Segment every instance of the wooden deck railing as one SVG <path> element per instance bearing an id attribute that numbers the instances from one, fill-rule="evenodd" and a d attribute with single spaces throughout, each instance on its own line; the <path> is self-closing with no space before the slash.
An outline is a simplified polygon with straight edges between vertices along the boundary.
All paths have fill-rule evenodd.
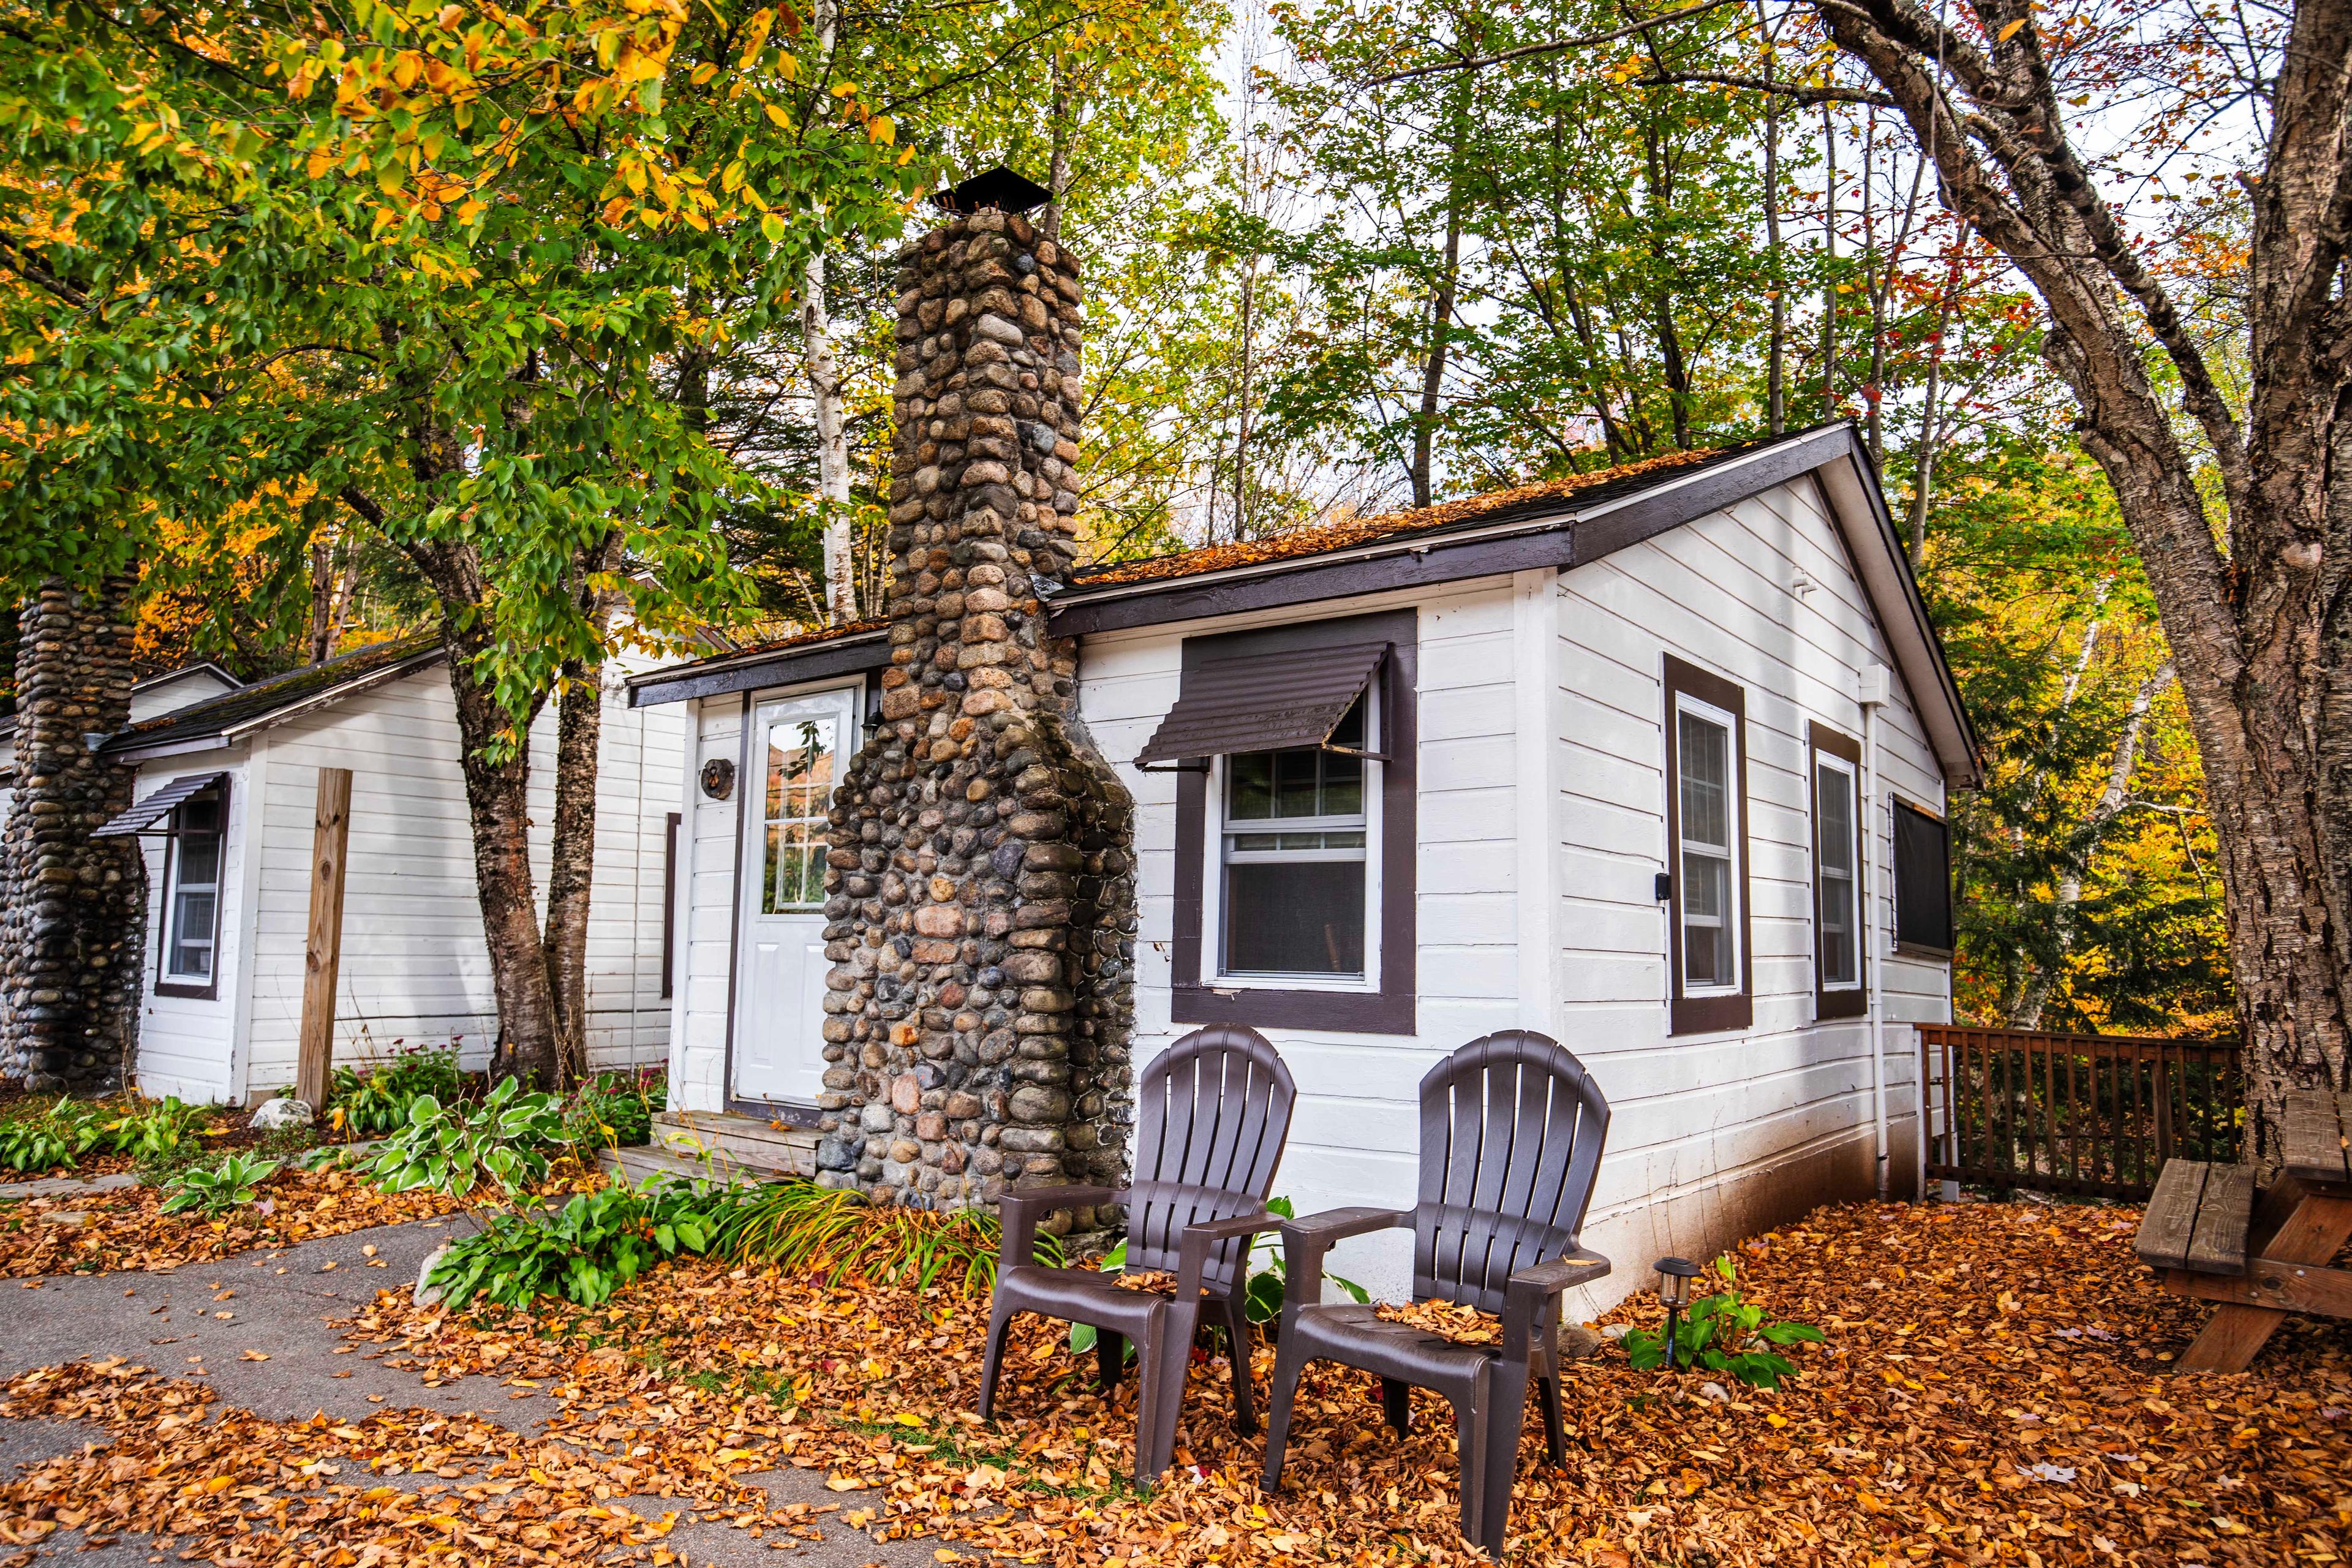
<path id="1" fill-rule="evenodd" d="M 1929 1087 L 1927 1176 L 1996 1188 L 2134 1198 L 2147 1196 L 2165 1161 L 2175 1155 L 2225 1163 L 2238 1159 L 2244 1099 L 2237 1042 L 2060 1034 L 1947 1026 L 1919 1026 L 1923 1081 Z"/>

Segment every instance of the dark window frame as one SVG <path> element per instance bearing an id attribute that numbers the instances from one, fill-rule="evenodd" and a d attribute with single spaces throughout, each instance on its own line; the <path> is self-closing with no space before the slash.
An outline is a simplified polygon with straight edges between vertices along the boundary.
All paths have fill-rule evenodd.
<path id="1" fill-rule="evenodd" d="M 229 868 L 227 850 L 230 834 L 231 781 L 224 775 L 215 785 L 173 808 L 164 850 L 164 865 L 156 904 L 158 936 L 155 979 L 152 989 L 154 995 L 195 1000 L 215 1000 L 218 998 L 222 950 L 221 931 Z M 171 977 L 168 965 L 173 937 L 173 895 L 182 836 L 181 815 L 187 805 L 208 796 L 217 798 L 219 813 L 219 861 L 215 886 L 211 938 L 212 966 L 209 979 L 202 984 Z"/>
<path id="2" fill-rule="evenodd" d="M 1417 609 L 1402 610 L 1184 638 L 1181 665 L 1188 673 L 1211 660 L 1380 641 L 1388 647 L 1373 683 L 1378 701 L 1381 816 L 1379 845 L 1381 885 L 1379 982 L 1377 990 L 1288 989 L 1255 983 L 1223 986 L 1202 982 L 1203 920 L 1208 864 L 1208 760 L 1189 758 L 1177 776 L 1176 883 L 1173 912 L 1171 1016 L 1176 1023 L 1316 1029 L 1341 1033 L 1412 1036 L 1417 1033 Z"/>
<path id="3" fill-rule="evenodd" d="M 673 998 L 677 919 L 676 901 L 677 891 L 677 855 L 683 816 L 681 812 L 666 813 L 663 919 L 659 997 L 666 1000 Z"/>
<path id="4" fill-rule="evenodd" d="M 1816 1018 L 1822 1020 L 1854 1018 L 1868 1012 L 1870 952 L 1867 887 L 1867 805 L 1862 793 L 1862 747 L 1858 741 L 1814 721 L 1809 731 L 1808 793 L 1811 805 L 1811 849 L 1812 878 L 1813 962 Z M 1852 770 L 1854 892 L 1853 901 L 1856 977 L 1853 984 L 1832 988 L 1827 982 L 1822 931 L 1823 928 L 1822 834 L 1819 784 L 1820 760 L 1824 754 L 1843 762 Z"/>
<path id="5" fill-rule="evenodd" d="M 1664 784 L 1669 896 L 1669 1033 L 1675 1036 L 1746 1029 L 1753 1024 L 1752 862 L 1749 841 L 1748 748 L 1743 687 L 1668 653 L 1664 656 L 1663 682 Z M 1738 990 L 1685 995 L 1683 948 L 1683 887 L 1681 845 L 1678 699 L 1685 695 L 1732 716 L 1736 789 L 1728 793 L 1736 812 L 1729 830 L 1738 864 L 1733 878 L 1738 893 Z"/>
<path id="6" fill-rule="evenodd" d="M 1896 795 L 1889 800 L 1890 859 L 1894 865 L 1889 878 L 1894 913 L 1895 952 L 1897 955 L 1948 963 L 1954 958 L 1956 899 L 1952 879 L 1949 824 L 1945 815 Z M 1899 814 L 1906 811 L 1936 827 L 1943 848 L 1943 919 L 1946 945 L 1925 942 L 1906 936 L 1902 891 Z"/>

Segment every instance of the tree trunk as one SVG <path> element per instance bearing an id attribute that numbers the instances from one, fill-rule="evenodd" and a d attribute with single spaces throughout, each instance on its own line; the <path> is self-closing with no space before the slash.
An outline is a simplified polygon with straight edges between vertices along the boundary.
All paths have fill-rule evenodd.
<path id="1" fill-rule="evenodd" d="M 503 757 L 493 752 L 515 721 L 473 674 L 473 660 L 482 648 L 479 632 L 458 630 L 456 617 L 444 617 L 444 640 L 458 721 L 461 757 L 474 848 L 477 889 L 501 1027 L 490 1068 L 495 1077 L 517 1077 L 530 1084 L 555 1085 L 562 1077 L 559 1017 L 540 928 L 530 855 L 528 731 Z"/>
<path id="2" fill-rule="evenodd" d="M 567 665 L 558 707 L 554 816 L 548 897 L 541 946 L 554 1015 L 559 1080 L 564 1087 L 585 1079 L 588 1069 L 586 1045 L 586 942 L 592 889 L 596 825 L 596 785 L 603 694 L 601 664 Z"/>
<path id="3" fill-rule="evenodd" d="M 816 437 L 826 608 L 829 623 L 837 626 L 856 621 L 860 616 L 855 573 L 849 460 L 838 361 L 832 340 L 826 295 L 825 259 L 821 245 L 808 257 L 803 274 L 802 321 L 805 369 L 811 390 Z M 838 0 L 817 0 L 813 9 L 817 52 L 829 65 L 838 29 Z"/>
<path id="4" fill-rule="evenodd" d="M 1450 335 L 1458 283 L 1462 216 L 1457 184 L 1449 194 L 1442 268 L 1430 309 L 1430 339 L 1424 361 L 1419 411 L 1415 421 L 1411 478 L 1414 507 L 1428 507 L 1433 499 L 1433 468 L 1434 437 L 1442 406 L 1443 384 L 1450 348 Z"/>
<path id="5" fill-rule="evenodd" d="M 328 522 L 332 502 L 313 503 L 318 513 L 310 542 L 311 611 L 307 650 L 310 664 L 321 663 L 332 656 L 340 633 L 348 598 L 348 574 L 337 569 L 334 560 L 335 535 Z"/>
<path id="6" fill-rule="evenodd" d="M 2078 400 L 2080 439 L 2105 470 L 2138 551 L 2168 640 L 2199 752 L 2220 858 L 2258 1163 L 2274 1163 L 2280 1109 L 2288 1086 L 2347 1083 L 2347 987 L 2352 977 L 2352 500 L 2332 483 L 2352 460 L 2352 306 L 2343 295 L 2352 169 L 2345 156 L 2348 82 L 2352 84 L 2352 0 L 2305 0 L 2295 5 L 2270 88 L 2271 137 L 2258 177 L 2246 182 L 2253 225 L 2243 295 L 2249 331 L 2239 348 L 2250 379 L 2242 419 L 2215 382 L 2201 342 L 2137 254 L 2068 135 L 2069 116 L 2027 0 L 1973 0 L 1981 35 L 1946 29 L 1915 0 L 1844 0 L 1814 7 L 1836 46 L 1866 67 L 1936 163 L 1943 200 L 2024 276 L 2046 308 L 2045 353 Z M 2176 372 L 2180 405 L 2208 442 L 2227 512 L 2227 553 L 2208 514 L 2196 468 L 2144 359 L 2150 338 Z"/>
<path id="7" fill-rule="evenodd" d="M 1771 436 L 1783 434 L 1786 424 L 1785 363 L 1788 322 L 1784 260 L 1779 205 L 1778 121 L 1781 100 L 1769 93 L 1766 101 L 1763 177 L 1766 226 L 1772 288 L 1768 365 L 1768 426 Z M 1763 79 L 1768 83 L 1774 81 L 1776 57 L 1773 39 L 1768 32 L 1764 45 Z"/>

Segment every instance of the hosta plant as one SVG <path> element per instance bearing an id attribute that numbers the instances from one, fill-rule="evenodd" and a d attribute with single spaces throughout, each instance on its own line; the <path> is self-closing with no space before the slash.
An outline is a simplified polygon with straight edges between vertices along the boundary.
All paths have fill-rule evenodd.
<path id="1" fill-rule="evenodd" d="M 278 1161 L 245 1153 L 229 1153 L 215 1165 L 189 1167 L 179 1172 L 167 1183 L 161 1212 L 169 1215 L 198 1210 L 208 1215 L 217 1215 L 255 1202 L 261 1185 L 281 1168 Z"/>
<path id="2" fill-rule="evenodd" d="M 640 1188 L 620 1181 L 593 1193 L 574 1196 L 552 1216 L 535 1209 L 491 1215 L 481 1232 L 453 1244 L 433 1268 L 426 1285 L 440 1290 L 451 1304 L 461 1307 L 478 1297 L 500 1306 L 524 1307 L 541 1295 L 555 1295 L 581 1306 L 596 1307 L 650 1266 L 681 1253 L 700 1254 L 712 1245 L 728 1199 L 698 1184 L 681 1184 L 657 1174 Z"/>
<path id="3" fill-rule="evenodd" d="M 394 1131 L 405 1122 L 415 1100 L 429 1095 L 445 1103 L 457 1099 L 464 1084 L 454 1047 L 398 1049 L 388 1058 L 335 1068 L 331 1078 L 326 1121 L 332 1131 L 361 1136 L 374 1136 Z"/>
<path id="4" fill-rule="evenodd" d="M 81 1156 L 101 1142 L 104 1118 L 98 1110 L 62 1096 L 55 1103 L 26 1111 L 0 1123 L 0 1167 L 21 1173 L 77 1166 Z"/>
<path id="5" fill-rule="evenodd" d="M 1797 1370 L 1778 1350 L 1801 1342 L 1820 1342 L 1824 1337 L 1821 1330 L 1806 1323 L 1766 1321 L 1761 1308 L 1743 1300 L 1731 1287 L 1736 1274 L 1732 1259 L 1725 1254 L 1713 1266 L 1726 1289 L 1692 1302 L 1676 1326 L 1671 1348 L 1663 1333 L 1636 1330 L 1626 1332 L 1621 1342 L 1636 1370 L 1646 1371 L 1662 1367 L 1699 1368 L 1723 1373 L 1748 1385 L 1772 1390 Z"/>
<path id="6" fill-rule="evenodd" d="M 173 1096 L 163 1100 L 136 1102 L 100 1122 L 100 1140 L 110 1152 L 128 1155 L 142 1163 L 160 1161 L 173 1155 L 204 1130 L 212 1114 L 209 1108 L 184 1103 Z"/>
<path id="7" fill-rule="evenodd" d="M 502 1079 L 481 1101 L 473 1105 L 444 1105 L 437 1097 L 423 1094 L 411 1102 L 407 1121 L 380 1143 L 370 1163 L 369 1176 L 379 1190 L 390 1194 L 427 1188 L 465 1198 L 487 1177 L 511 1197 L 546 1175 L 550 1164 L 546 1150 L 564 1138 L 563 1104 L 552 1094 L 523 1091 L 516 1079 Z"/>

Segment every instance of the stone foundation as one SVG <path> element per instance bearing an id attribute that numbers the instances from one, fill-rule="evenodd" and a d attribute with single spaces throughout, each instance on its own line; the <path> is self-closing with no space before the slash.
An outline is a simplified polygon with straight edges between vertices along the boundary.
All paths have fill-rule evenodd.
<path id="1" fill-rule="evenodd" d="M 92 831 L 133 804 L 136 770 L 99 759 L 92 744 L 128 723 L 132 679 L 130 628 L 121 623 L 121 587 L 89 595 L 50 582 L 21 611 L 18 658 L 15 791 L 0 847 L 0 1076 L 37 1090 L 110 1089 L 121 1085 L 135 1040 L 145 914 L 144 863 L 135 837 L 91 838 Z"/>
<path id="2" fill-rule="evenodd" d="M 1076 718 L 1075 647 L 1045 637 L 1040 595 L 1073 561 L 1083 310 L 1076 261 L 1018 216 L 982 210 L 930 234 L 901 258 L 888 589 L 893 662 L 884 675 L 880 721 L 845 772 L 830 816 L 825 1055 L 819 1181 L 916 1206 L 947 1208 L 992 1201 L 1009 1184 L 1121 1181 L 1133 1101 L 1129 1058 L 1135 915 L 1130 798 Z"/>

